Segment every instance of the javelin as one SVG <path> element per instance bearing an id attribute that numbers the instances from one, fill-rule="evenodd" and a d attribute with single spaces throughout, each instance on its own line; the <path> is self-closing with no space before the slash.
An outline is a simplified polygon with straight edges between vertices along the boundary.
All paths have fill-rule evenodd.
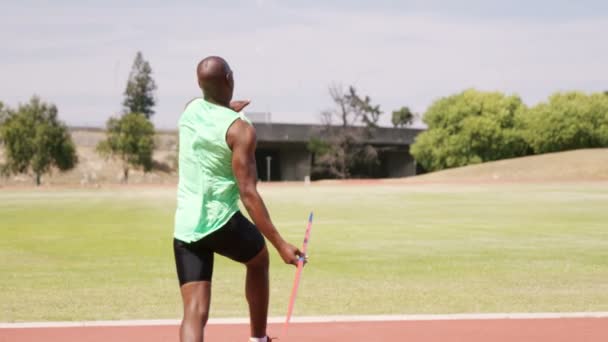
<path id="1" fill-rule="evenodd" d="M 307 248 L 308 244 L 312 225 L 313 213 L 311 212 L 309 216 L 308 222 L 303 243 L 303 246 L 301 252 L 303 253 L 298 257 L 297 268 L 295 278 L 289 302 L 287 315 L 286 320 L 283 331 L 283 336 L 286 336 L 288 327 L 291 317 L 298 289 L 302 271 L 307 258 L 306 253 Z"/>

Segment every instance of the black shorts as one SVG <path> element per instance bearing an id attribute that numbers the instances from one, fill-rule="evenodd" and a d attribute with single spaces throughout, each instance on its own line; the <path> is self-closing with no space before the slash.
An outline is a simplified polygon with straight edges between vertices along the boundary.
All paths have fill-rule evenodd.
<path id="1" fill-rule="evenodd" d="M 211 281 L 213 270 L 214 252 L 239 262 L 246 263 L 252 259 L 261 252 L 265 245 L 265 241 L 262 235 L 253 223 L 252 223 L 239 212 L 236 212 L 231 218 L 223 227 L 199 240 L 191 243 L 187 243 L 176 239 L 173 242 L 177 273 L 180 286 L 186 283 L 196 281 Z"/>

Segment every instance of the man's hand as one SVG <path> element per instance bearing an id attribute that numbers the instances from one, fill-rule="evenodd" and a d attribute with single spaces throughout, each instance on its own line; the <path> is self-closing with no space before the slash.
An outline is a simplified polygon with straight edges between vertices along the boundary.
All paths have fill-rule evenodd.
<path id="1" fill-rule="evenodd" d="M 290 264 L 297 265 L 300 257 L 305 255 L 301 252 L 298 248 L 291 244 L 284 241 L 277 249 L 278 253 L 286 264 Z"/>
<path id="2" fill-rule="evenodd" d="M 250 104 L 250 101 L 248 100 L 238 100 L 234 101 L 231 101 L 230 104 L 230 108 L 237 113 L 242 111 L 244 108 Z"/>

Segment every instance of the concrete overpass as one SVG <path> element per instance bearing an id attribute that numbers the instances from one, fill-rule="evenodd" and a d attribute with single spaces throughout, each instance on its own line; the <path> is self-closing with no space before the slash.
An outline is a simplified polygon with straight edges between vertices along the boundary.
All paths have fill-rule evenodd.
<path id="1" fill-rule="evenodd" d="M 324 134 L 324 125 L 312 125 L 273 123 L 265 123 L 253 122 L 257 132 L 258 144 L 256 156 L 258 171 L 258 177 L 263 180 L 302 180 L 307 176 L 311 175 L 312 154 L 307 148 L 308 142 L 314 137 L 322 138 Z M 376 129 L 373 135 L 368 141 L 374 146 L 379 148 L 380 152 L 379 156 L 380 164 L 377 176 L 391 178 L 410 176 L 416 174 L 416 167 L 414 159 L 408 151 L 415 138 L 422 130 L 407 128 L 391 128 L 381 127 Z M 362 128 L 354 128 L 354 130 L 362 130 Z"/>

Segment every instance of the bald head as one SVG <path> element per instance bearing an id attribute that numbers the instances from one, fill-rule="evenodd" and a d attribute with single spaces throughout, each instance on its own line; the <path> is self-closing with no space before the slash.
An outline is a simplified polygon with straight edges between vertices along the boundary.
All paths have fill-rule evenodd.
<path id="1" fill-rule="evenodd" d="M 198 83 L 203 92 L 206 99 L 213 102 L 224 105 L 229 105 L 232 96 L 234 85 L 232 72 L 229 65 L 223 58 L 215 56 L 209 56 L 200 61 L 197 67 L 197 73 Z"/>

